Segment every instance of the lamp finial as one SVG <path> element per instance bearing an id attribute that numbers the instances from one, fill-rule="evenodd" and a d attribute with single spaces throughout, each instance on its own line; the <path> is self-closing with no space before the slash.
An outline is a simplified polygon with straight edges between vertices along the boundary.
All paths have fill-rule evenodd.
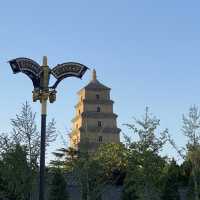
<path id="1" fill-rule="evenodd" d="M 47 56 L 43 56 L 43 66 L 47 66 L 48 64 L 48 60 Z"/>

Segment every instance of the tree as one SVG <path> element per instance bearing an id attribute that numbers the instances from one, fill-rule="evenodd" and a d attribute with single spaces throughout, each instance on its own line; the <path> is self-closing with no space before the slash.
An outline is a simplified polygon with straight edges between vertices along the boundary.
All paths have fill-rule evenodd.
<path id="1" fill-rule="evenodd" d="M 78 153 L 79 152 L 75 149 L 71 147 L 67 148 L 61 148 L 56 150 L 58 151 L 54 152 L 53 153 L 54 157 L 55 155 L 56 160 L 51 160 L 50 165 L 55 168 L 62 168 L 66 170 L 64 171 L 72 171 L 73 165 L 76 158 L 77 160 Z"/>
<path id="2" fill-rule="evenodd" d="M 163 187 L 162 200 L 180 200 L 179 191 L 179 187 L 181 184 L 181 174 L 180 167 L 179 167 L 174 159 L 172 159 L 169 164 L 166 165 L 165 170 L 165 171 L 162 182 L 163 182 Z"/>
<path id="3" fill-rule="evenodd" d="M 18 144 L 16 144 L 1 154 L 0 165 L 0 177 L 1 181 L 0 185 L 1 191 L 1 195 L 10 200 L 27 200 L 29 196 L 31 182 L 31 178 L 29 172 L 29 168 L 26 157 L 27 153 L 26 148 Z"/>
<path id="4" fill-rule="evenodd" d="M 33 162 L 35 164 L 39 154 L 40 140 L 39 132 L 38 132 L 35 120 L 36 116 L 36 113 L 33 113 L 29 104 L 26 101 L 26 103 L 22 105 L 22 109 L 20 113 L 21 114 L 16 114 L 16 118 L 12 119 L 11 120 L 12 132 L 13 132 L 12 136 L 13 140 L 17 143 L 21 143 L 21 144 L 25 145 L 28 151 L 28 156 L 30 165 L 32 166 Z"/>
<path id="5" fill-rule="evenodd" d="M 164 167 L 166 163 L 165 159 L 158 155 L 169 138 L 167 136 L 168 132 L 167 128 L 163 131 L 158 132 L 157 130 L 160 124 L 160 120 L 150 114 L 148 108 L 146 108 L 144 118 L 141 120 L 135 119 L 135 123 L 131 124 L 125 124 L 139 137 L 138 141 L 133 141 L 129 140 L 128 148 L 129 150 L 128 165 L 127 172 L 125 180 L 124 189 L 124 194 L 123 198 L 128 200 L 128 196 L 133 192 L 137 198 L 144 200 L 160 200 L 162 195 L 161 180 L 161 174 L 163 173 Z"/>
<path id="6" fill-rule="evenodd" d="M 101 200 L 101 196 L 104 188 L 105 188 L 104 176 L 104 172 L 101 163 L 94 159 L 93 159 L 92 155 L 87 153 L 88 152 L 84 152 L 74 161 L 73 172 L 73 173 L 76 178 L 77 182 L 81 187 L 81 194 L 82 200 Z"/>
<path id="7" fill-rule="evenodd" d="M 28 102 L 25 102 L 22 106 L 21 112 L 18 114 L 16 114 L 16 118 L 11 119 L 12 133 L 12 137 L 15 142 L 18 143 L 25 145 L 28 150 L 28 152 L 29 162 L 32 167 L 37 166 L 37 162 L 39 157 L 40 147 L 40 133 L 37 128 L 36 121 L 36 113 L 32 111 L 31 107 Z M 56 139 L 57 133 L 56 135 L 55 120 L 53 119 L 48 123 L 46 131 L 46 146 L 48 146 L 50 142 L 54 141 Z"/>
<path id="8" fill-rule="evenodd" d="M 122 185 L 126 172 L 126 170 L 128 162 L 128 152 L 124 145 L 123 144 L 118 144 L 110 143 L 106 144 L 101 144 L 97 151 L 93 156 L 94 160 L 95 160 L 100 163 L 102 168 L 103 172 L 104 181 L 108 183 L 119 185 Z"/>
<path id="9" fill-rule="evenodd" d="M 2 153 L 7 153 L 14 146 L 18 145 L 23 146 L 24 149 L 25 147 L 26 153 L 26 158 L 28 165 L 28 177 L 30 178 L 31 182 L 27 191 L 29 191 L 29 198 L 31 197 L 31 193 L 34 193 L 34 190 L 36 190 L 37 184 L 38 164 L 40 148 L 40 134 L 37 128 L 36 121 L 36 113 L 33 112 L 30 105 L 26 102 L 26 103 L 22 105 L 21 113 L 17 114 L 15 118 L 11 119 L 12 133 L 10 134 L 2 134 L 0 137 L 0 151 L 1 149 L 0 159 L 4 154 Z M 48 146 L 51 142 L 55 140 L 56 138 L 55 120 L 53 119 L 48 123 L 47 128 L 47 135 L 46 146 Z"/>
<path id="10" fill-rule="evenodd" d="M 128 196 L 134 194 L 138 199 L 143 200 L 159 200 L 161 199 L 162 191 L 161 182 L 162 184 L 162 176 L 165 164 L 165 159 L 164 159 L 160 156 L 150 151 L 146 151 L 142 153 L 139 153 L 135 151 L 132 151 L 129 158 L 128 169 L 127 167 L 126 177 L 124 181 L 124 199 L 129 199 Z"/>
<path id="11" fill-rule="evenodd" d="M 3 133 L 0 135 L 0 153 L 6 152 L 12 145 L 13 147 L 13 143 L 14 144 L 12 140 L 7 134 Z M 0 156 L 1 158 L 1 153 Z"/>
<path id="12" fill-rule="evenodd" d="M 197 106 L 195 105 L 189 108 L 189 113 L 187 115 L 183 115 L 183 124 L 182 129 L 183 133 L 188 139 L 188 145 L 194 147 L 199 144 L 200 140 L 200 112 Z"/>
<path id="13" fill-rule="evenodd" d="M 85 200 L 99 200 L 106 189 L 106 185 L 111 184 L 118 185 L 122 185 L 125 176 L 127 164 L 127 149 L 121 144 L 115 144 L 109 143 L 111 144 L 103 144 L 99 147 L 95 153 L 88 154 L 87 152 L 82 152 L 79 156 L 77 160 L 75 160 L 73 173 L 74 172 L 81 187 L 82 199 Z"/>
<path id="14" fill-rule="evenodd" d="M 56 160 L 51 161 L 51 165 L 57 168 L 62 168 L 68 173 L 72 173 L 72 175 L 81 187 L 81 194 L 83 200 L 87 200 L 92 199 L 90 200 L 100 199 L 103 192 L 106 184 L 111 184 L 122 185 L 124 180 L 127 163 L 127 155 L 126 153 L 127 151 L 123 144 L 102 144 L 95 153 L 89 154 L 83 151 L 78 153 L 75 149 L 69 147 L 68 149 L 62 148 L 53 153 L 56 157 Z"/>
<path id="15" fill-rule="evenodd" d="M 139 140 L 131 143 L 131 148 L 133 148 L 137 150 L 139 152 L 144 152 L 148 150 L 157 153 L 161 150 L 164 145 L 168 140 L 168 129 L 161 131 L 157 134 L 156 133 L 157 129 L 160 125 L 160 120 L 153 116 L 149 113 L 149 109 L 147 106 L 145 110 L 145 115 L 142 120 L 138 119 L 135 119 L 135 123 L 131 124 L 124 124 L 133 131 L 133 134 L 136 134 L 139 138 Z"/>
<path id="16" fill-rule="evenodd" d="M 186 117 L 184 114 L 183 117 L 183 125 L 182 129 L 183 133 L 187 138 L 188 139 L 187 148 L 186 159 L 190 161 L 191 162 L 192 170 L 191 174 L 193 182 L 194 188 L 194 197 L 192 197 L 196 200 L 199 200 L 200 192 L 200 146 L 200 112 L 197 106 L 193 105 L 195 106 L 190 107 L 189 112 Z"/>
<path id="17" fill-rule="evenodd" d="M 49 200 L 66 200 L 70 199 L 68 198 L 67 189 L 66 191 L 67 187 L 67 186 L 63 172 L 62 173 L 61 169 L 55 168 L 57 169 L 53 169 L 52 174 L 52 179 L 51 183 L 50 188 Z"/>

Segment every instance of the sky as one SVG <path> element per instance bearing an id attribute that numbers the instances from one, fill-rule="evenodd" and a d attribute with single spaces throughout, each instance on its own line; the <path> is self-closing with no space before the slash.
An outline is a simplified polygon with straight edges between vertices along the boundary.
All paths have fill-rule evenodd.
<path id="1" fill-rule="evenodd" d="M 10 119 L 20 112 L 21 106 L 27 99 L 37 114 L 39 127 L 40 103 L 32 103 L 32 83 L 24 74 L 13 75 L 7 61 L 17 57 L 26 57 L 31 58 L 41 64 L 43 56 L 48 56 L 48 63 L 52 67 L 60 63 L 72 61 L 81 63 L 92 69 L 96 68 L 98 79 L 103 83 L 112 88 L 111 97 L 115 102 L 113 111 L 118 114 L 118 125 L 126 134 L 131 135 L 130 131 L 123 126 L 124 123 L 133 123 L 133 117 L 140 118 L 144 113 L 145 107 L 149 106 L 151 112 L 161 120 L 161 129 L 167 128 L 179 147 L 185 145 L 186 140 L 181 131 L 183 113 L 187 113 L 190 106 L 195 104 L 200 106 L 199 88 L 200 84 L 200 60 L 199 56 L 200 48 L 200 1 L 172 0 L 165 1 L 155 0 L 143 0 L 139 1 L 133 0 L 103 0 L 99 1 L 95 0 L 62 0 L 54 1 L 40 0 L 28 1 L 22 0 L 14 1 L 1 1 L 0 8 L 0 89 L 1 93 L 0 108 L 0 132 L 7 132 L 11 130 Z M 75 113 L 74 107 L 77 102 L 77 91 L 88 83 L 91 78 L 91 71 L 87 71 L 82 80 L 72 78 L 66 79 L 58 85 L 57 102 L 48 105 L 48 119 L 55 118 L 57 122 L 57 129 L 61 132 L 68 143 L 66 132 L 71 129 L 71 121 Z M 52 150 L 63 146 L 62 141 L 58 138 L 49 151 L 48 156 Z M 164 150 L 168 155 L 176 156 L 175 151 L 169 146 Z"/>

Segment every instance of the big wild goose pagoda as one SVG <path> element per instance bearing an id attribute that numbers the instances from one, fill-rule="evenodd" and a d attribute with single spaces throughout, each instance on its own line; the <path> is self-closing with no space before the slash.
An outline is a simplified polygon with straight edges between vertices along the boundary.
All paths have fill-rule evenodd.
<path id="1" fill-rule="evenodd" d="M 92 72 L 92 79 L 88 84 L 78 92 L 78 102 L 75 107 L 76 111 L 75 116 L 72 120 L 72 130 L 70 134 L 70 146 L 75 149 L 81 151 L 87 151 L 88 153 L 92 153 L 96 151 L 98 147 L 102 144 L 111 143 L 120 143 L 120 130 L 117 126 L 117 115 L 113 111 L 113 107 L 114 101 L 110 99 L 110 93 L 111 89 L 99 82 L 97 78 L 96 72 L 94 69 Z"/>

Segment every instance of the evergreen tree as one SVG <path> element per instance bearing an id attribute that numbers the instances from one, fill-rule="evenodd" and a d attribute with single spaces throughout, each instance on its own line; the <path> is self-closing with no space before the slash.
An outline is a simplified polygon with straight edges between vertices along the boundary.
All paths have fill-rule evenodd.
<path id="1" fill-rule="evenodd" d="M 27 200 L 29 197 L 30 188 L 31 182 L 31 178 L 29 172 L 29 168 L 27 160 L 27 154 L 26 149 L 18 144 L 14 145 L 9 149 L 1 154 L 0 163 L 0 180 L 1 178 L 0 185 L 1 192 L 0 195 L 1 195 L 9 199 L 10 200 Z"/>
<path id="2" fill-rule="evenodd" d="M 162 197 L 163 200 L 180 200 L 179 192 L 180 182 L 181 178 L 180 180 L 181 175 L 180 172 L 180 167 L 179 167 L 174 159 L 172 159 L 172 160 L 166 167 L 166 173 L 163 178 L 164 185 Z"/>
<path id="3" fill-rule="evenodd" d="M 129 151 L 128 166 L 126 174 L 125 182 L 124 187 L 124 199 L 128 199 L 134 193 L 139 199 L 144 200 L 160 200 L 162 195 L 161 180 L 162 175 L 166 161 L 159 154 L 167 140 L 168 129 L 163 130 L 165 131 L 158 132 L 157 130 L 160 124 L 160 120 L 150 114 L 148 108 L 146 108 L 145 117 L 141 120 L 135 120 L 135 123 L 131 124 L 126 124 L 133 132 L 133 133 L 137 135 L 140 140 L 132 142 L 129 139 L 128 147 Z"/>
<path id="4" fill-rule="evenodd" d="M 21 112 L 17 114 L 15 118 L 11 119 L 12 134 L 0 134 L 0 166 L 1 170 L 0 175 L 0 195 L 5 194 L 5 190 L 7 195 L 10 199 L 15 198 L 13 199 L 22 198 L 19 200 L 23 200 L 24 196 L 23 191 L 24 191 L 23 187 L 25 187 L 28 194 L 26 194 L 28 199 L 30 199 L 37 189 L 37 178 L 39 154 L 40 142 L 40 134 L 37 128 L 36 121 L 36 113 L 33 112 L 30 105 L 26 101 L 26 103 L 22 105 Z M 47 126 L 47 135 L 46 146 L 56 139 L 55 120 L 51 120 Z M 22 197 L 18 197 L 20 188 Z M 24 184 L 24 180 L 26 180 L 27 184 L 23 185 Z M 22 172 L 24 172 L 24 176 L 22 176 Z M 11 170 L 11 168 L 15 169 L 17 170 Z M 15 177 L 20 176 L 17 178 Z M 18 182 L 21 181 L 21 183 Z"/>
<path id="5" fill-rule="evenodd" d="M 189 114 L 188 112 L 187 116 L 183 115 L 183 125 L 182 130 L 184 135 L 186 136 L 188 140 L 187 147 L 186 160 L 188 160 L 191 164 L 191 179 L 193 183 L 191 184 L 193 188 L 193 192 L 194 196 L 192 198 L 195 200 L 199 200 L 200 198 L 200 151 L 200 111 L 198 107 L 194 105 L 189 110 Z"/>
<path id="6" fill-rule="evenodd" d="M 54 152 L 53 151 L 53 156 L 54 155 L 56 159 L 55 160 L 51 160 L 50 165 L 54 168 L 62 168 L 66 171 L 72 171 L 73 165 L 75 160 L 77 159 L 78 155 L 78 151 L 75 149 L 71 147 L 67 148 L 61 148 L 56 150 L 58 151 Z"/>
<path id="7" fill-rule="evenodd" d="M 19 114 L 18 115 L 17 113 L 15 118 L 11 119 L 12 133 L 12 138 L 14 142 L 15 143 L 19 143 L 27 148 L 28 152 L 28 157 L 29 165 L 33 168 L 37 166 L 38 164 L 39 155 L 40 149 L 40 132 L 36 124 L 36 113 L 32 111 L 32 109 L 29 103 L 25 102 L 22 106 L 21 110 Z M 55 126 L 56 122 L 53 118 L 47 125 L 46 132 L 46 146 L 47 146 L 56 139 L 57 135 Z"/>
<path id="8" fill-rule="evenodd" d="M 121 185 L 123 184 L 124 177 L 125 177 L 128 160 L 128 151 L 123 144 L 116 144 L 112 143 L 108 144 L 101 144 L 97 151 L 94 155 L 93 157 L 94 159 L 95 160 L 101 164 L 101 167 L 103 171 L 103 174 L 104 182 L 106 182 L 110 184 Z"/>
<path id="9" fill-rule="evenodd" d="M 70 199 L 68 198 L 67 189 L 67 185 L 65 179 L 65 178 L 62 171 L 60 170 L 62 169 L 54 169 L 53 171 L 51 185 L 50 187 L 49 200 L 66 200 Z"/>

